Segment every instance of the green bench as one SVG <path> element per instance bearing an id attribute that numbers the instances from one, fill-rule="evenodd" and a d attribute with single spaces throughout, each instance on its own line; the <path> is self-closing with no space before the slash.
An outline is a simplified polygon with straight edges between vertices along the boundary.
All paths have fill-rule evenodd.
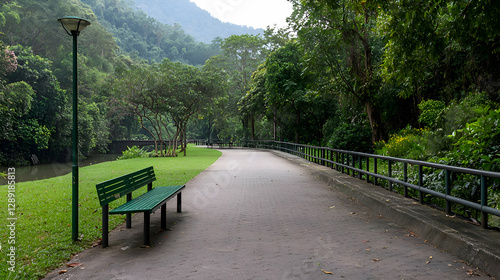
<path id="1" fill-rule="evenodd" d="M 156 180 L 153 167 L 150 167 L 131 173 L 100 183 L 96 185 L 99 200 L 102 207 L 102 247 L 108 247 L 108 235 L 109 231 L 108 220 L 110 214 L 126 214 L 126 227 L 131 229 L 131 213 L 144 212 L 144 246 L 150 246 L 150 214 L 161 207 L 161 228 L 166 230 L 166 202 L 177 195 L 177 212 L 181 212 L 181 206 L 182 194 L 181 192 L 185 185 L 176 186 L 158 187 L 153 189 L 152 182 Z M 127 197 L 127 202 L 116 208 L 109 211 L 109 203 L 123 196 Z M 132 192 L 146 186 L 147 184 L 147 192 L 136 198 L 132 199 Z"/>

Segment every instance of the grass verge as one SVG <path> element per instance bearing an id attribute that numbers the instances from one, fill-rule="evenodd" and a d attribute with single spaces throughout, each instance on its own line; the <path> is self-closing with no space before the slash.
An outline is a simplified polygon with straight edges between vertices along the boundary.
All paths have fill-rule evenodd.
<path id="1" fill-rule="evenodd" d="M 94 243 L 101 238 L 101 208 L 98 201 L 95 185 L 100 182 L 151 166 L 154 167 L 157 180 L 152 184 L 156 186 L 177 185 L 184 184 L 208 167 L 222 154 L 216 150 L 189 146 L 187 157 L 180 156 L 173 158 L 142 158 L 113 161 L 80 168 L 79 197 L 79 233 L 81 237 L 81 242 L 73 242 L 71 238 L 71 174 L 49 179 L 15 184 L 15 208 L 10 216 L 9 209 L 8 185 L 0 185 L 0 223 L 1 227 L 0 232 L 0 279 L 38 279 L 45 276 L 47 272 L 61 265 L 76 253 L 88 248 Z M 124 222 L 124 215 L 111 215 L 109 221 L 111 229 Z M 8 270 L 13 266 L 7 262 L 11 259 L 12 251 L 15 252 L 15 265 L 14 272 Z M 111 209 L 122 203 L 123 198 L 110 205 Z M 12 222 L 16 227 L 7 227 Z M 8 220 L 13 217 L 17 220 Z"/>

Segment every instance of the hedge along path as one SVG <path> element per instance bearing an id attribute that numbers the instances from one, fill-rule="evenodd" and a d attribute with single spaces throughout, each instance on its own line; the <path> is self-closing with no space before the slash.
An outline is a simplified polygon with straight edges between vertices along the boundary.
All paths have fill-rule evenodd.
<path id="1" fill-rule="evenodd" d="M 0 279 L 33 279 L 45 277 L 47 271 L 59 266 L 74 254 L 91 246 L 101 238 L 101 210 L 95 189 L 97 183 L 150 166 L 154 167 L 157 179 L 154 185 L 178 185 L 186 183 L 215 162 L 222 153 L 216 150 L 197 147 L 189 145 L 186 157 L 152 158 L 140 158 L 107 162 L 80 168 L 79 197 L 79 228 L 80 242 L 74 243 L 71 239 L 71 174 L 48 179 L 15 184 L 15 196 L 16 200 L 15 215 L 15 244 L 8 244 L 10 232 L 6 230 L 9 216 L 8 210 L 8 185 L 0 185 L 0 225 L 2 229 L 0 233 Z M 15 246 L 15 273 L 9 272 L 8 255 L 8 250 L 10 246 Z M 110 230 L 124 222 L 124 217 L 112 215 L 109 220 Z M 111 208 L 123 203 L 124 197 L 111 204 Z"/>

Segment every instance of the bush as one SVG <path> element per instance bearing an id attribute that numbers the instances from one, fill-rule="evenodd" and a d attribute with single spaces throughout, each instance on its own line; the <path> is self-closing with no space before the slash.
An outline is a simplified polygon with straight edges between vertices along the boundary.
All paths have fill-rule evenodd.
<path id="1" fill-rule="evenodd" d="M 455 144 L 453 149 L 441 160 L 453 165 L 479 169 L 496 172 L 500 171 L 500 131 L 499 127 L 500 119 L 500 109 L 496 110 L 491 110 L 487 107 L 483 108 L 478 108 L 476 111 L 483 116 L 471 123 L 467 123 L 463 129 L 456 130 L 453 134 L 449 136 Z"/>
<path id="2" fill-rule="evenodd" d="M 429 132 L 429 130 L 421 129 L 415 129 L 410 126 L 402 130 L 398 133 L 390 136 L 390 138 L 387 142 L 383 141 L 376 143 L 377 150 L 377 154 L 394 157 L 421 160 L 425 158 L 426 136 Z"/>
<path id="3" fill-rule="evenodd" d="M 422 101 L 418 106 L 421 111 L 422 111 L 418 119 L 419 123 L 420 123 L 428 127 L 433 127 L 437 120 L 439 115 L 442 113 L 446 106 L 445 107 L 445 102 L 436 100 L 428 100 L 426 101 Z"/>
<path id="4" fill-rule="evenodd" d="M 155 152 L 148 152 L 143 149 L 136 146 L 131 146 L 133 147 L 127 147 L 127 150 L 123 152 L 122 156 L 121 156 L 116 159 L 120 160 L 127 159 L 140 158 L 151 157 L 151 155 Z"/>
<path id="5" fill-rule="evenodd" d="M 351 124 L 343 123 L 336 127 L 331 135 L 328 141 L 328 146 L 337 149 L 362 152 L 371 152 L 373 149 L 371 142 L 371 130 L 369 127 L 359 124 Z"/>

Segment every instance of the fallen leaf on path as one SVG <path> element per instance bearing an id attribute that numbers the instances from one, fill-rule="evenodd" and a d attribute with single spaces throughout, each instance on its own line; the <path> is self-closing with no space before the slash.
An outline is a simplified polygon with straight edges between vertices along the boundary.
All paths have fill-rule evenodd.
<path id="1" fill-rule="evenodd" d="M 481 224 L 478 222 L 479 221 L 473 218 L 469 218 L 472 220 L 472 224 L 479 225 Z"/>
<path id="2" fill-rule="evenodd" d="M 428 264 L 432 262 L 431 261 L 428 261 L 424 264 Z"/>
<path id="3" fill-rule="evenodd" d="M 82 265 L 82 263 L 71 263 L 66 265 L 69 267 L 74 267 Z"/>
<path id="4" fill-rule="evenodd" d="M 379 259 L 375 259 L 377 258 L 374 259 L 372 260 L 376 262 L 379 261 Z"/>
<path id="5" fill-rule="evenodd" d="M 365 249 L 365 251 L 370 252 L 372 250 L 370 249 Z"/>
<path id="6" fill-rule="evenodd" d="M 479 276 L 481 275 L 472 269 L 468 269 L 466 270 L 468 275 L 471 276 Z"/>
<path id="7" fill-rule="evenodd" d="M 322 272 L 326 274 L 330 274 L 333 275 L 333 273 L 328 271 L 326 271 L 323 269 L 321 269 Z"/>
<path id="8" fill-rule="evenodd" d="M 100 239 L 98 240 L 91 245 L 91 247 L 95 247 L 101 245 L 102 241 L 102 239 Z"/>
<path id="9" fill-rule="evenodd" d="M 61 270 L 57 273 L 59 274 L 63 274 L 67 272 L 69 270 Z"/>
<path id="10" fill-rule="evenodd" d="M 414 233 L 410 231 L 408 235 L 407 233 L 405 236 L 410 237 L 414 237 L 417 235 L 415 234 Z"/>

